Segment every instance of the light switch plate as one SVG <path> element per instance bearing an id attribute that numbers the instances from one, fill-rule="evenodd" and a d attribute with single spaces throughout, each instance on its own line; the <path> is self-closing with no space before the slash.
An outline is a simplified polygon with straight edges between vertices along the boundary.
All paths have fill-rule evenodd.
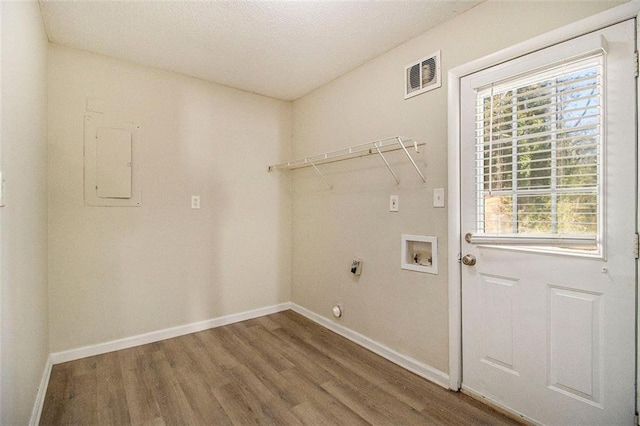
<path id="1" fill-rule="evenodd" d="M 191 198 L 191 208 L 194 209 L 200 209 L 200 196 L 196 195 L 193 195 Z"/>
<path id="2" fill-rule="evenodd" d="M 390 198 L 389 211 L 392 212 L 398 212 L 399 210 L 399 196 L 397 195 L 391 195 Z"/>
<path id="3" fill-rule="evenodd" d="M 437 208 L 444 208 L 445 206 L 445 199 L 444 188 L 435 188 L 433 194 L 433 206 Z"/>

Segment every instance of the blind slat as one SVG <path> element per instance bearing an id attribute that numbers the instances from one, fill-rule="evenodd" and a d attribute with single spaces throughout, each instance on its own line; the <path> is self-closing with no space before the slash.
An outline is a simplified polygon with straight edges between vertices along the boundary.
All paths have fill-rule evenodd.
<path id="1" fill-rule="evenodd" d="M 595 70 L 592 74 L 586 74 L 581 77 L 575 77 L 572 79 L 562 80 L 558 78 L 556 82 L 550 83 L 548 87 L 556 89 L 567 85 L 597 80 L 598 74 Z M 496 93 L 507 93 L 519 89 L 521 94 L 528 92 L 522 92 L 522 87 L 534 87 L 537 83 L 533 81 L 522 84 L 517 84 L 511 87 L 499 88 L 499 85 L 493 84 L 495 94 Z M 486 89 L 480 92 L 481 96 L 477 98 L 478 101 L 490 93 L 490 89 Z M 544 81 L 552 81 L 548 79 L 542 78 L 537 82 Z M 592 67 L 596 70 L 597 70 L 597 67 Z M 588 70 L 591 67 L 587 67 Z"/>
<path id="2" fill-rule="evenodd" d="M 564 113 L 569 113 L 585 109 L 585 107 L 577 108 L 565 108 L 569 104 L 575 104 L 586 101 L 589 108 L 599 108 L 599 93 L 594 93 L 586 94 L 578 98 L 575 98 L 570 101 L 555 100 L 544 98 L 541 100 L 547 100 L 550 102 L 546 103 L 540 102 L 540 104 L 527 108 L 517 108 L 517 112 L 523 114 L 527 114 L 544 109 L 557 110 L 561 106 Z M 494 120 L 499 122 L 503 119 L 506 119 L 513 115 L 514 105 L 508 105 L 501 109 L 494 109 L 493 114 Z M 487 106 L 481 105 L 476 107 L 476 119 L 486 118 L 487 114 Z M 532 102 L 516 105 L 518 107 L 533 103 Z M 508 111 L 502 114 L 501 111 Z M 589 103 L 593 100 L 593 104 Z"/>
<path id="3" fill-rule="evenodd" d="M 503 136 L 507 138 L 511 138 L 514 131 L 523 132 L 525 135 L 538 134 L 541 132 L 535 129 L 546 128 L 554 126 L 558 128 L 551 130 L 556 133 L 562 131 L 567 131 L 575 129 L 579 125 L 571 126 L 567 126 L 567 124 L 576 121 L 580 122 L 584 121 L 587 122 L 591 119 L 599 119 L 594 123 L 589 123 L 590 125 L 595 127 L 599 124 L 600 112 L 596 113 L 586 114 L 580 117 L 568 117 L 555 120 L 551 122 L 545 121 L 541 123 L 526 124 L 516 127 L 512 127 L 505 129 L 496 128 L 494 124 L 476 130 L 476 133 L 481 132 L 485 133 L 491 129 L 493 139 L 496 140 Z M 524 123 L 537 120 L 528 117 L 521 121 Z M 529 134 L 529 130 L 535 130 Z"/>
<path id="4" fill-rule="evenodd" d="M 596 159 L 600 156 L 597 152 L 592 154 L 583 154 L 579 156 L 579 160 L 588 160 L 589 162 L 578 164 L 566 165 L 568 167 L 591 166 L 600 164 L 591 162 L 591 159 Z M 522 153 L 516 154 L 493 155 L 492 158 L 494 163 L 498 160 L 513 158 L 514 155 L 521 157 L 526 157 L 532 155 L 529 153 Z M 557 162 L 562 162 L 566 160 L 576 160 L 576 155 L 568 155 L 570 156 L 554 157 Z M 537 159 L 529 160 L 529 163 L 535 163 L 551 161 L 554 158 L 548 157 L 544 157 Z M 552 150 L 542 150 L 535 153 L 536 154 L 545 154 L 553 152 Z M 487 160 L 489 156 L 485 155 L 477 158 L 478 161 Z M 566 166 L 564 165 L 558 166 L 555 168 L 562 168 Z M 487 163 L 484 167 L 488 167 Z M 534 169 L 526 169 L 530 171 Z"/>
<path id="5" fill-rule="evenodd" d="M 582 126 L 571 128 L 565 129 L 551 130 L 538 133 L 535 134 L 535 137 L 541 137 L 552 136 L 560 134 L 572 133 L 583 132 L 589 130 L 599 131 L 599 124 L 592 124 L 590 125 Z M 513 141 L 515 141 L 531 139 L 534 136 L 531 134 L 527 134 L 514 138 L 507 135 L 506 139 Z M 481 137 L 483 135 L 477 135 L 477 137 Z"/>

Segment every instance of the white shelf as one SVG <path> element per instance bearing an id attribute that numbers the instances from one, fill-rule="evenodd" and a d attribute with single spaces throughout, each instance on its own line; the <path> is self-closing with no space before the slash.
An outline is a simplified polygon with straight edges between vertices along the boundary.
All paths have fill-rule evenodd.
<path id="1" fill-rule="evenodd" d="M 319 165 L 372 155 L 379 155 L 398 184 L 400 181 L 383 154 L 394 151 L 403 150 L 419 176 L 426 184 L 426 179 L 420 170 L 408 150 L 413 148 L 416 153 L 419 152 L 419 147 L 425 145 L 425 143 L 398 136 L 393 136 L 341 149 L 268 166 L 268 171 L 279 170 L 291 170 L 308 167 L 313 167 L 325 181 L 331 189 L 332 186 L 317 166 Z"/>

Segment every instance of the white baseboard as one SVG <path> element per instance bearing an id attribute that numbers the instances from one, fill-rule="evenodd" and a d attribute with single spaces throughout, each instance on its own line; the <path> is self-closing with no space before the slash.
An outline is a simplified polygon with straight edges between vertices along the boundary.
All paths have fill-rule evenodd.
<path id="1" fill-rule="evenodd" d="M 34 426 L 39 423 L 51 371 L 53 365 L 155 342 L 192 333 L 235 323 L 291 309 L 307 318 L 406 369 L 445 388 L 449 389 L 449 375 L 422 362 L 402 354 L 386 346 L 348 328 L 334 322 L 292 302 L 286 302 L 280 304 L 175 327 L 107 342 L 54 353 L 50 354 L 47 360 L 29 424 Z"/>
<path id="2" fill-rule="evenodd" d="M 52 353 L 50 357 L 52 365 L 92 356 L 129 348 L 176 337 L 192 333 L 239 322 L 259 317 L 290 309 L 291 303 L 287 302 L 280 304 L 266 307 L 189 324 L 129 337 L 108 342 L 78 348 L 60 352 Z"/>
<path id="3" fill-rule="evenodd" d="M 32 411 L 31 417 L 29 422 L 29 426 L 36 426 L 39 424 L 41 416 L 45 398 L 51 374 L 52 366 L 52 358 L 50 354 L 47 358 L 41 380 L 36 396 L 36 397 Z"/>
<path id="4" fill-rule="evenodd" d="M 291 309 L 324 327 L 344 337 L 402 367 L 424 378 L 445 388 L 449 389 L 449 375 L 437 369 L 422 362 L 402 354 L 382 344 L 313 312 L 294 303 L 291 303 Z"/>

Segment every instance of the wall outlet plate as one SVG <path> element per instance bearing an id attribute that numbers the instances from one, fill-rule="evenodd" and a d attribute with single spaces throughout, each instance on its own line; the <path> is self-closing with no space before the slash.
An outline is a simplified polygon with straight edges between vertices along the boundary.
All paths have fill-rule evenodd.
<path id="1" fill-rule="evenodd" d="M 445 206 L 445 199 L 444 188 L 435 188 L 433 191 L 433 207 L 440 208 L 444 208 Z"/>
<path id="2" fill-rule="evenodd" d="M 191 198 L 191 208 L 194 209 L 200 209 L 201 204 L 200 203 L 200 196 L 196 195 L 193 195 Z"/>
<path id="3" fill-rule="evenodd" d="M 390 198 L 389 211 L 392 212 L 398 212 L 399 210 L 399 196 L 397 195 L 391 195 Z"/>

